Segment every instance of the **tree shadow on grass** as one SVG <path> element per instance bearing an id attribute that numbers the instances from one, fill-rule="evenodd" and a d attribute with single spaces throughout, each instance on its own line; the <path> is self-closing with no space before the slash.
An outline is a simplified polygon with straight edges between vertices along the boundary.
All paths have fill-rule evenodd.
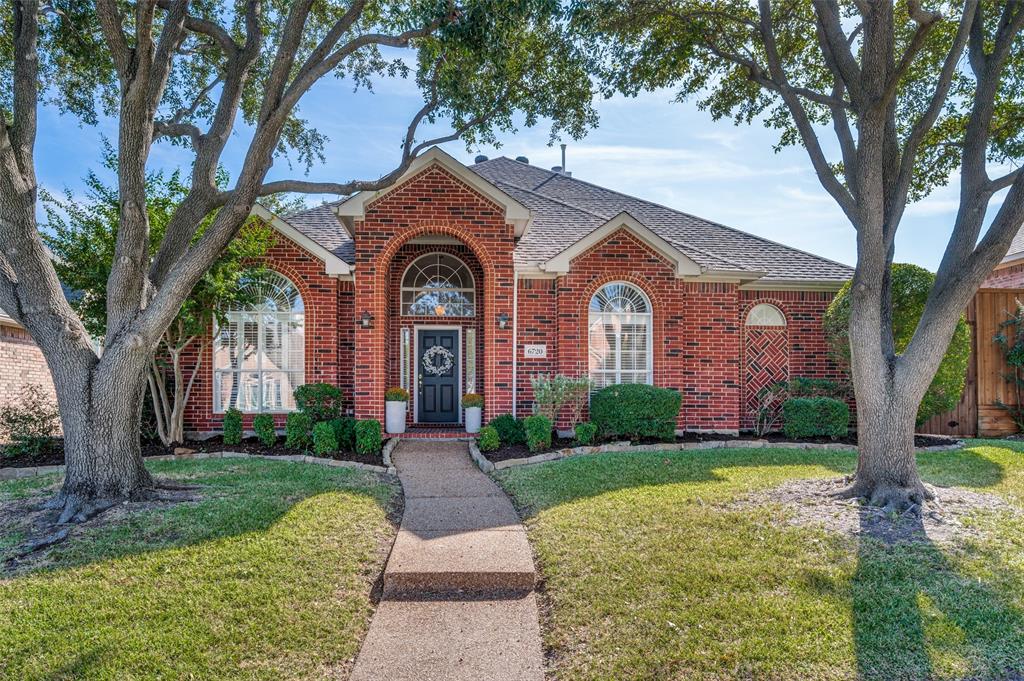
<path id="1" fill-rule="evenodd" d="M 873 526 L 867 514 L 862 514 L 862 536 L 859 540 L 857 566 L 851 584 L 854 645 L 859 676 L 867 680 L 955 678 L 990 679 L 1024 679 L 1024 613 L 989 584 L 965 571 L 964 561 L 975 555 L 970 545 L 955 553 L 929 540 L 889 545 L 872 537 Z M 1024 587 L 1017 578 L 1018 588 Z"/>
<path id="2" fill-rule="evenodd" d="M 323 493 L 342 492 L 371 498 L 394 520 L 396 497 L 374 474 L 342 468 L 330 468 L 285 462 L 244 461 L 235 459 L 211 459 L 198 461 L 152 462 L 148 465 L 156 475 L 195 486 L 192 499 L 178 502 L 148 502 L 124 504 L 73 528 L 73 532 L 65 542 L 22 559 L 0 565 L 0 578 L 41 570 L 59 570 L 166 549 L 181 548 L 249 533 L 265 533 L 291 510 L 307 499 Z M 53 490 L 43 487 L 36 490 L 36 499 L 20 493 L 5 502 L 17 509 L 35 509 Z M 0 511 L 6 503 L 0 500 Z"/>

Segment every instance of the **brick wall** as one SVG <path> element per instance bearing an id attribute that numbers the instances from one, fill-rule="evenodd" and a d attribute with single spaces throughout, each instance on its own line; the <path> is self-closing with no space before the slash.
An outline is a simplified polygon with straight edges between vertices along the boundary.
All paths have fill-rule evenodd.
<path id="1" fill-rule="evenodd" d="M 53 381 L 47 364 L 41 352 L 27 331 L 19 326 L 7 323 L 0 323 L 0 405 L 8 404 L 16 400 L 25 388 L 31 385 L 39 385 L 56 400 Z"/>
<path id="2" fill-rule="evenodd" d="M 485 397 L 484 418 L 511 410 L 512 328 L 499 329 L 495 318 L 501 313 L 512 314 L 514 229 L 504 218 L 504 210 L 438 166 L 431 166 L 366 207 L 364 218 L 356 223 L 356 286 L 357 316 L 365 309 L 373 315 L 375 321 L 371 328 L 356 327 L 355 343 L 358 350 L 354 361 L 356 415 L 361 418 L 383 418 L 385 389 L 390 377 L 398 376 L 394 358 L 398 355 L 389 349 L 395 291 L 389 286 L 395 267 L 394 259 L 408 242 L 419 236 L 440 235 L 455 237 L 473 254 L 482 275 L 483 294 L 478 301 L 481 347 L 478 359 L 479 390 Z"/>
<path id="3" fill-rule="evenodd" d="M 1024 263 L 1020 263 L 1000 268 L 998 266 L 982 284 L 980 288 L 1020 288 L 1024 287 Z"/>

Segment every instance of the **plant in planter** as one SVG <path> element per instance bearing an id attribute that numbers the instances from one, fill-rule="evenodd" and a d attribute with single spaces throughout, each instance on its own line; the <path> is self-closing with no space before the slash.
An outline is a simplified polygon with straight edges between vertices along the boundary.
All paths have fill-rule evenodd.
<path id="1" fill-rule="evenodd" d="M 400 434 L 405 432 L 406 426 L 406 414 L 407 406 L 410 396 L 407 390 L 399 387 L 392 387 L 387 389 L 385 393 L 386 411 L 386 431 L 391 434 Z"/>
<path id="2" fill-rule="evenodd" d="M 478 433 L 481 427 L 482 413 L 482 408 L 484 404 L 484 397 L 475 393 L 468 393 L 463 396 L 462 403 L 465 410 L 465 425 L 467 433 Z"/>

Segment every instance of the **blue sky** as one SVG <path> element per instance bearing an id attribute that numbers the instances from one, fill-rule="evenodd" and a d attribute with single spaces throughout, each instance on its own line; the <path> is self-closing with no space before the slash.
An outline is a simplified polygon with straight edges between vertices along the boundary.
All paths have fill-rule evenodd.
<path id="1" fill-rule="evenodd" d="M 632 98 L 619 97 L 599 102 L 600 125 L 581 141 L 567 139 L 567 167 L 575 177 L 719 222 L 849 264 L 855 262 L 855 235 L 844 216 L 816 181 L 803 148 L 772 152 L 776 133 L 759 126 L 734 126 L 730 121 L 714 121 L 692 103 L 676 103 L 670 91 L 659 91 Z M 326 163 L 313 168 L 307 177 L 324 180 L 373 179 L 393 168 L 408 119 L 422 102 L 413 84 L 400 81 L 381 82 L 373 93 L 355 92 L 344 82 L 326 78 L 303 100 L 301 113 L 329 137 Z M 105 120 L 98 128 L 83 126 L 49 108 L 42 111 L 37 153 L 39 182 L 52 192 L 67 187 L 78 194 L 86 170 L 99 166 L 101 134 L 116 141 L 114 122 Z M 957 204 L 957 186 L 937 189 L 927 200 L 909 207 L 897 240 L 897 260 L 936 269 L 950 231 Z M 532 164 L 547 168 L 560 163 L 560 148 L 547 146 L 549 129 L 543 125 L 502 137 L 502 147 L 469 151 L 459 142 L 444 145 L 447 151 L 468 164 L 478 152 L 488 155 L 527 156 Z M 160 143 L 152 152 L 151 167 L 186 167 L 191 159 L 183 150 Z M 245 127 L 236 131 L 224 159 L 229 172 L 237 168 L 249 137 Z M 303 175 L 303 168 L 289 169 L 285 159 L 279 159 L 269 175 L 273 179 Z M 326 197 L 309 197 L 312 203 Z"/>

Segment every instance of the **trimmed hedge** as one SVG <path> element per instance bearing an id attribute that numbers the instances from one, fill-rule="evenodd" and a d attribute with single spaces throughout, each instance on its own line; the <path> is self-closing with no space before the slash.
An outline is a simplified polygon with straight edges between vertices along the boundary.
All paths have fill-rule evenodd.
<path id="1" fill-rule="evenodd" d="M 225 413 L 223 421 L 223 441 L 225 445 L 237 445 L 241 443 L 242 437 L 242 414 L 237 408 L 229 408 Z"/>
<path id="2" fill-rule="evenodd" d="M 502 414 L 491 420 L 488 425 L 494 427 L 497 431 L 501 443 L 512 446 L 526 443 L 526 432 L 523 420 L 517 419 L 510 414 Z"/>
<path id="3" fill-rule="evenodd" d="M 331 420 L 340 416 L 343 403 L 343 395 L 340 389 L 333 385 L 325 383 L 309 383 L 297 387 L 293 393 L 298 409 L 309 416 L 312 424 Z"/>
<path id="4" fill-rule="evenodd" d="M 544 416 L 539 415 L 536 415 L 525 418 L 524 425 L 526 433 L 526 442 L 530 451 L 534 452 L 550 448 L 552 440 L 552 434 L 553 426 L 551 420 Z"/>
<path id="5" fill-rule="evenodd" d="M 365 455 L 375 455 L 380 453 L 382 448 L 382 428 L 380 422 L 376 420 L 371 419 L 359 421 L 355 424 L 355 448 L 357 453 Z"/>
<path id="6" fill-rule="evenodd" d="M 338 449 L 338 442 L 333 428 L 330 422 L 321 422 L 314 425 L 312 432 L 313 446 L 314 453 L 319 456 L 326 456 L 335 453 Z"/>
<path id="7" fill-rule="evenodd" d="M 340 417 L 329 422 L 334 432 L 339 448 L 346 451 L 354 451 L 355 447 L 355 429 L 356 419 L 349 417 Z"/>
<path id="8" fill-rule="evenodd" d="M 824 397 L 811 397 L 809 398 L 793 398 L 786 401 L 783 406 L 783 431 L 786 436 L 794 439 L 814 437 L 823 437 L 838 438 L 847 436 L 850 415 L 848 405 L 841 400 Z"/>
<path id="9" fill-rule="evenodd" d="M 312 443 L 310 435 L 312 424 L 310 416 L 303 412 L 290 412 L 287 417 L 285 429 L 285 446 L 294 449 L 307 449 Z"/>
<path id="10" fill-rule="evenodd" d="M 501 443 L 499 435 L 495 427 L 488 425 L 481 428 L 477 441 L 477 445 L 481 452 L 487 452 L 497 450 Z"/>
<path id="11" fill-rule="evenodd" d="M 258 438 L 265 446 L 270 447 L 274 446 L 277 440 L 277 436 L 275 428 L 274 418 L 271 414 L 263 413 L 254 417 L 253 424 L 253 428 Z"/>
<path id="12" fill-rule="evenodd" d="M 627 438 L 634 440 L 653 438 L 664 440 L 674 440 L 676 425 L 681 406 L 681 396 L 678 391 L 644 384 L 621 384 L 607 387 L 592 395 L 590 411 L 591 419 L 603 437 Z"/>
<path id="13" fill-rule="evenodd" d="M 584 422 L 576 425 L 574 430 L 576 443 L 582 446 L 590 445 L 594 440 L 598 431 L 598 426 L 591 422 Z"/>

